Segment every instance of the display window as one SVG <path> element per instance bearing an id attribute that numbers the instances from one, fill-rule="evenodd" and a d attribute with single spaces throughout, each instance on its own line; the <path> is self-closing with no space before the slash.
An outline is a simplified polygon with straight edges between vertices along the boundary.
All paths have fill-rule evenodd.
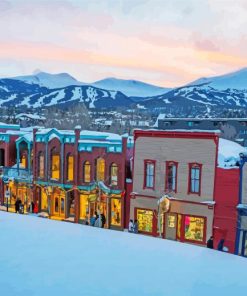
<path id="1" fill-rule="evenodd" d="M 89 206 L 88 199 L 88 195 L 84 194 L 80 194 L 80 219 L 84 220 L 88 220 L 89 217 L 88 216 L 89 211 L 88 206 Z"/>
<path id="2" fill-rule="evenodd" d="M 205 222 L 205 218 L 197 217 L 195 217 L 186 215 L 184 216 L 185 222 L 184 220 L 185 234 L 185 239 L 188 240 L 202 242 L 204 241 L 204 234 Z"/>
<path id="3" fill-rule="evenodd" d="M 41 190 L 41 211 L 47 211 L 48 213 L 48 197 L 43 187 Z"/>
<path id="4" fill-rule="evenodd" d="M 178 213 L 177 220 L 177 238 L 180 239 L 181 237 L 181 230 L 182 216 L 179 214 Z"/>
<path id="5" fill-rule="evenodd" d="M 145 232 L 152 233 L 153 229 L 153 212 L 154 211 L 150 210 L 137 209 L 137 213 L 138 229 L 141 232 Z"/>
<path id="6" fill-rule="evenodd" d="M 121 199 L 111 198 L 111 225 L 116 226 L 121 226 Z"/>

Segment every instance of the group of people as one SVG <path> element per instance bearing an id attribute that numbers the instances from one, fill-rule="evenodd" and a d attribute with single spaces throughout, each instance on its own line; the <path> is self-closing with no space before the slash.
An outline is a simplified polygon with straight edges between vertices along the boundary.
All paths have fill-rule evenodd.
<path id="1" fill-rule="evenodd" d="M 212 235 L 207 242 L 207 248 L 214 249 L 214 239 Z M 222 251 L 224 251 L 224 239 L 222 238 L 219 242 L 217 246 L 217 250 Z"/>
<path id="2" fill-rule="evenodd" d="M 129 224 L 128 231 L 132 233 L 138 233 L 138 221 L 136 220 L 132 221 L 134 220 L 130 219 Z"/>
<path id="3" fill-rule="evenodd" d="M 24 205 L 19 197 L 18 199 L 17 197 L 15 204 L 15 212 L 18 213 L 23 214 L 24 212 Z M 28 211 L 31 213 L 38 213 L 38 206 L 34 204 L 33 200 L 29 205 L 28 207 Z"/>
<path id="4" fill-rule="evenodd" d="M 98 227 L 100 228 L 104 228 L 106 222 L 106 218 L 104 214 L 104 213 L 97 214 L 99 213 L 95 212 L 95 215 L 90 218 L 90 226 Z"/>
<path id="5" fill-rule="evenodd" d="M 18 213 L 23 213 L 22 208 L 23 210 L 24 205 L 23 205 L 21 200 L 18 198 L 17 199 L 15 203 L 15 212 Z"/>

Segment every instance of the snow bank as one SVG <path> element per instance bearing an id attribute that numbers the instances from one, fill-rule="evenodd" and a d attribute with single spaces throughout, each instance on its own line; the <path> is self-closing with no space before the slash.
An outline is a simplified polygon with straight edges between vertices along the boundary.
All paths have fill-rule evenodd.
<path id="1" fill-rule="evenodd" d="M 54 221 L 31 216 L 20 215 L 0 212 L 0 231 L 1 235 L 0 254 L 0 278 L 1 296 L 42 296 L 61 295 L 119 296 L 150 295 L 155 296 L 170 295 L 174 296 L 243 295 L 247 289 L 246 274 L 247 260 L 244 258 L 196 246 L 135 234 L 102 229 L 71 223 Z"/>
<path id="2" fill-rule="evenodd" d="M 242 153 L 247 153 L 247 149 L 237 143 L 236 143 L 232 141 L 220 138 L 219 140 L 218 157 L 218 167 L 225 168 L 232 168 L 237 167 L 237 164 L 240 159 L 239 154 Z"/>

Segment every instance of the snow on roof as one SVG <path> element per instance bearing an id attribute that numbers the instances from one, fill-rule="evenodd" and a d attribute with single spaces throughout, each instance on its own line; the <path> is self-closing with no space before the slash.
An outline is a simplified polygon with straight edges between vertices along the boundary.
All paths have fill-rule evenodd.
<path id="1" fill-rule="evenodd" d="M 134 129 L 134 131 L 145 131 L 162 132 L 178 132 L 195 133 L 209 133 L 220 134 L 221 132 L 221 130 L 212 130 L 196 129 L 144 129 L 146 130 L 138 129 Z"/>
<path id="2" fill-rule="evenodd" d="M 247 149 L 239 144 L 232 141 L 220 138 L 219 140 L 218 157 L 218 167 L 225 168 L 232 168 L 237 167 L 237 164 L 240 159 L 239 153 L 247 153 Z"/>
<path id="3" fill-rule="evenodd" d="M 31 119 L 38 120 L 43 120 L 47 119 L 43 116 L 41 116 L 37 114 L 19 113 L 21 114 L 18 114 L 14 117 L 16 118 L 23 119 L 21 118 L 27 117 Z"/>
<path id="4" fill-rule="evenodd" d="M 122 137 L 121 136 L 117 134 L 104 132 L 90 131 L 86 130 L 82 130 L 80 134 L 81 137 L 84 138 L 90 137 L 91 138 L 99 138 L 114 141 L 121 141 Z"/>

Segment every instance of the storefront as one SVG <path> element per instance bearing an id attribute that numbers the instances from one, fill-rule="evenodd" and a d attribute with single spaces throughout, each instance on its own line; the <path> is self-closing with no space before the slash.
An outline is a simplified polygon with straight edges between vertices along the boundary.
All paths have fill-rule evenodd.
<path id="1" fill-rule="evenodd" d="M 15 212 L 15 204 L 18 199 L 22 202 L 21 203 L 24 207 L 24 212 L 28 212 L 30 210 L 30 206 L 31 202 L 33 199 L 33 194 L 31 186 L 31 183 L 30 185 L 26 183 L 19 183 L 12 180 L 5 184 L 4 185 L 4 190 L 5 194 L 6 192 L 8 193 L 4 195 L 4 203 L 6 206 L 8 201 L 8 210 L 12 212 Z M 8 198 L 6 197 L 9 196 Z"/>
<path id="2" fill-rule="evenodd" d="M 141 233 L 151 234 L 153 233 L 154 219 L 154 211 L 152 210 L 136 208 L 135 219 L 137 220 L 138 224 L 138 231 Z"/>

